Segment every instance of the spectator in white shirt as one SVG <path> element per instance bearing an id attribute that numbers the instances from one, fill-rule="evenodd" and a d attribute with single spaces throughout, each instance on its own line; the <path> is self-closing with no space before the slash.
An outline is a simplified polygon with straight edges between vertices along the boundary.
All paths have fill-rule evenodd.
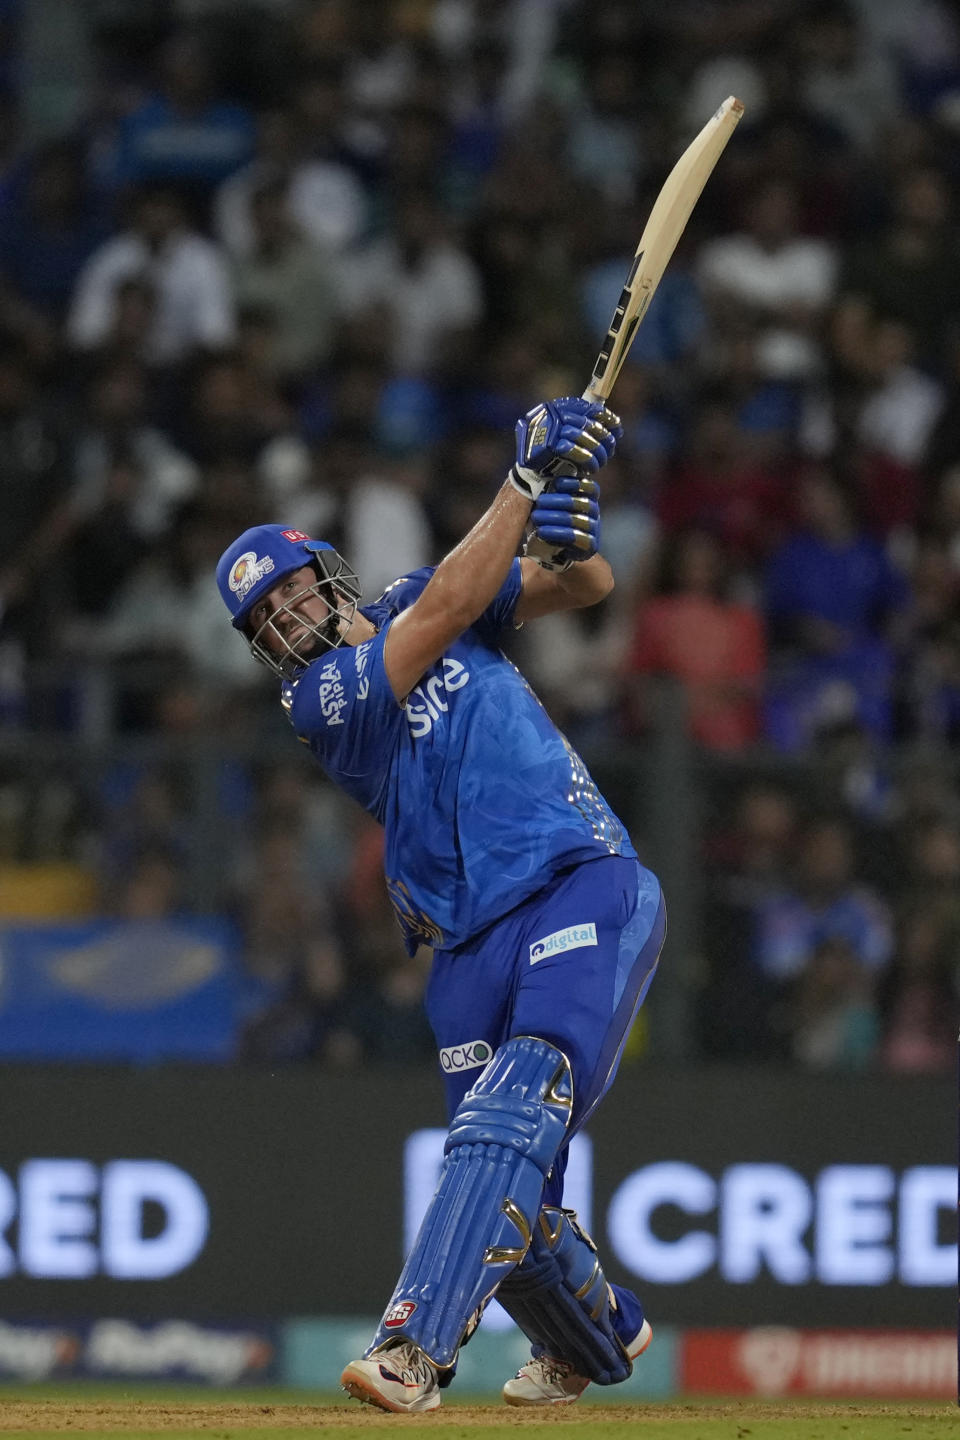
<path id="1" fill-rule="evenodd" d="M 367 226 L 369 204 L 363 186 L 340 152 L 336 138 L 340 100 L 333 80 L 321 74 L 303 78 L 295 96 L 295 105 L 267 111 L 259 120 L 257 152 L 252 162 L 220 185 L 214 198 L 213 225 L 220 242 L 238 259 L 246 258 L 255 247 L 255 229 L 251 211 L 255 192 L 264 183 L 279 177 L 284 183 L 287 215 L 307 236 L 338 254 L 356 242 Z"/>
<path id="2" fill-rule="evenodd" d="M 150 364 L 173 365 L 188 359 L 196 350 L 217 350 L 228 346 L 235 338 L 235 313 L 228 268 L 218 247 L 188 227 L 184 205 L 173 189 L 152 186 L 136 193 L 129 227 L 95 251 L 78 277 L 67 321 L 67 336 L 71 345 L 81 351 L 93 351 L 107 343 L 113 331 L 119 290 L 132 279 L 148 283 L 155 295 L 155 307 L 142 358 Z"/>
<path id="3" fill-rule="evenodd" d="M 848 143 L 867 155 L 871 154 L 904 110 L 897 68 L 892 56 L 873 33 L 866 14 L 858 13 L 859 7 L 844 0 L 824 0 L 798 21 L 796 39 L 798 64 L 797 91 L 801 102 L 835 127 Z M 900 10 L 910 13 L 916 27 L 918 5 L 901 5 Z M 863 10 L 868 11 L 877 1 L 872 0 Z"/>
<path id="4" fill-rule="evenodd" d="M 881 317 L 874 326 L 873 373 L 874 386 L 865 399 L 857 421 L 858 437 L 864 446 L 887 456 L 904 466 L 919 466 L 924 456 L 932 430 L 944 406 L 946 397 L 943 384 L 914 364 L 915 342 L 910 327 L 894 317 Z"/>
<path id="5" fill-rule="evenodd" d="M 337 279 L 333 260 L 327 249 L 302 232 L 288 216 L 284 181 L 278 179 L 259 186 L 252 197 L 251 217 L 254 227 L 254 247 L 248 255 L 233 264 L 235 294 L 241 317 L 250 308 L 261 310 L 271 319 L 271 332 L 266 359 L 272 374 L 285 378 L 302 376 L 328 358 L 334 339 Z"/>
<path id="6" fill-rule="evenodd" d="M 73 483 L 69 503 L 75 525 L 104 509 L 113 473 L 119 463 L 126 463 L 138 480 L 126 500 L 127 520 L 131 531 L 146 544 L 157 544 L 170 528 L 177 510 L 195 495 L 201 477 L 197 465 L 160 429 L 150 423 L 147 417 L 148 374 L 129 360 L 113 360 L 91 382 L 83 423 L 75 440 L 72 459 Z"/>
<path id="7" fill-rule="evenodd" d="M 375 596 L 391 583 L 398 565 L 405 575 L 432 561 L 432 537 L 423 502 L 428 480 L 428 468 L 424 456 L 411 454 L 401 458 L 371 457 L 372 464 L 355 476 L 346 493 L 344 507 L 344 547 L 353 546 L 351 553 L 365 595 Z"/>
<path id="8" fill-rule="evenodd" d="M 723 333 L 729 320 L 751 318 L 758 329 L 758 357 L 762 373 L 777 379 L 806 379 L 817 372 L 822 362 L 818 328 L 835 293 L 838 259 L 835 247 L 828 241 L 800 233 L 797 190 L 789 183 L 775 178 L 761 183 L 746 207 L 744 230 L 710 240 L 701 247 L 697 262 L 697 277 L 714 316 L 718 333 Z"/>
<path id="9" fill-rule="evenodd" d="M 406 199 L 397 211 L 395 227 L 345 266 L 344 300 L 347 311 L 356 317 L 376 312 L 385 326 L 384 348 L 388 351 L 394 369 L 403 374 L 432 374 L 453 361 L 463 332 L 478 323 L 484 310 L 479 272 L 470 258 L 445 235 L 437 208 L 426 197 L 414 195 Z"/>
<path id="10" fill-rule="evenodd" d="M 850 427 L 863 452 L 884 457 L 898 466 L 918 471 L 927 453 L 932 433 L 946 403 L 946 391 L 940 380 L 915 364 L 916 336 L 910 327 L 894 316 L 866 316 L 863 325 L 840 355 L 846 374 L 847 385 L 840 384 L 841 376 L 835 373 L 830 383 L 806 396 L 800 430 L 801 445 L 809 454 L 822 458 L 832 455 L 841 443 L 845 426 Z"/>

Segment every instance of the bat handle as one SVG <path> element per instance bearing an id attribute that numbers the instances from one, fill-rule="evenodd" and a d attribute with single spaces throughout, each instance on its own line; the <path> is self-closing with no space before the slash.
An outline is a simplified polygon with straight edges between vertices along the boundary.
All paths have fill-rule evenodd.
<path id="1" fill-rule="evenodd" d="M 557 552 L 559 547 L 552 545 L 535 535 L 526 541 L 523 552 L 524 555 L 539 562 L 552 561 Z M 556 566 L 552 568 L 561 568 Z"/>
<path id="2" fill-rule="evenodd" d="M 582 397 L 586 401 L 593 403 L 600 403 L 606 405 L 609 393 L 608 389 L 599 385 L 595 385 L 592 381 L 584 391 Z"/>

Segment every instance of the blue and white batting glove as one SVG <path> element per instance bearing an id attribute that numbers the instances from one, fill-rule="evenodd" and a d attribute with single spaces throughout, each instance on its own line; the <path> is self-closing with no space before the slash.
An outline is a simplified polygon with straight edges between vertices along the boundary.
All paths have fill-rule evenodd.
<path id="1" fill-rule="evenodd" d="M 518 491 L 535 502 L 549 482 L 558 475 L 588 476 L 597 472 L 614 454 L 617 441 L 623 433 L 618 419 L 600 402 L 587 401 L 579 397 L 563 397 L 536 405 L 516 423 L 516 461 L 509 474 L 510 481 Z"/>
<path id="2" fill-rule="evenodd" d="M 543 492 L 534 503 L 530 518 L 532 529 L 530 540 L 540 540 L 542 545 L 534 547 L 533 557 L 546 568 L 564 570 L 571 564 L 589 559 L 598 552 L 600 535 L 599 486 L 594 480 L 560 476 L 553 480 L 549 490 Z M 550 547 L 549 554 L 543 554 L 545 545 Z"/>

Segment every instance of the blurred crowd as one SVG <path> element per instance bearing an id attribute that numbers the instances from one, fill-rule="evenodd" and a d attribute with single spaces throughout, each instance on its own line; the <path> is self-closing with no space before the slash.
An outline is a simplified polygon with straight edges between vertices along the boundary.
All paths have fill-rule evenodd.
<path id="1" fill-rule="evenodd" d="M 674 158 L 729 92 L 747 107 L 645 318 L 614 398 L 626 435 L 602 487 L 603 543 L 619 585 L 598 611 L 549 618 L 516 637 L 516 659 L 576 744 L 643 751 L 664 676 L 680 689 L 691 740 L 715 779 L 704 810 L 698 1042 L 710 1057 L 789 1058 L 802 1065 L 936 1070 L 952 1064 L 960 996 L 960 831 L 955 768 L 960 709 L 960 22 L 947 0 L 588 0 L 95 0 L 70 8 L 69 63 L 36 30 L 29 0 L 2 0 L 0 29 L 0 737 L 37 732 L 197 747 L 212 736 L 222 862 L 197 869 L 212 840 L 193 823 L 191 785 L 141 757 L 88 774 L 25 778 L 21 760 L 1 761 L 0 848 L 4 862 L 77 862 L 91 873 L 101 913 L 148 916 L 221 908 L 237 921 L 250 981 L 244 1057 L 354 1063 L 368 1056 L 432 1054 L 419 1008 L 427 957 L 405 961 L 381 886 L 378 832 L 298 764 L 242 765 L 230 749 L 274 736 L 274 688 L 227 625 L 212 577 L 218 554 L 246 525 L 279 519 L 332 541 L 358 570 L 368 599 L 404 570 L 435 562 L 489 503 L 511 460 L 514 419 L 543 395 L 581 392 L 651 204 Z"/>

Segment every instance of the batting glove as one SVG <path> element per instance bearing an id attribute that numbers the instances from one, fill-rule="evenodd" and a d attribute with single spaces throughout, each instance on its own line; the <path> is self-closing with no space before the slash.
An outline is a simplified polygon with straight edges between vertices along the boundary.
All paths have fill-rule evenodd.
<path id="1" fill-rule="evenodd" d="M 536 406 L 516 423 L 516 461 L 509 474 L 510 481 L 519 492 L 535 502 L 551 479 L 561 475 L 583 477 L 596 473 L 614 454 L 617 441 L 623 433 L 618 419 L 600 403 L 587 401 L 579 397 L 562 397 Z"/>
<path id="2" fill-rule="evenodd" d="M 593 480 L 579 480 L 575 477 L 557 477 L 535 502 L 530 517 L 532 531 L 524 551 L 547 569 L 562 570 L 597 553 L 600 539 L 599 485 Z"/>

